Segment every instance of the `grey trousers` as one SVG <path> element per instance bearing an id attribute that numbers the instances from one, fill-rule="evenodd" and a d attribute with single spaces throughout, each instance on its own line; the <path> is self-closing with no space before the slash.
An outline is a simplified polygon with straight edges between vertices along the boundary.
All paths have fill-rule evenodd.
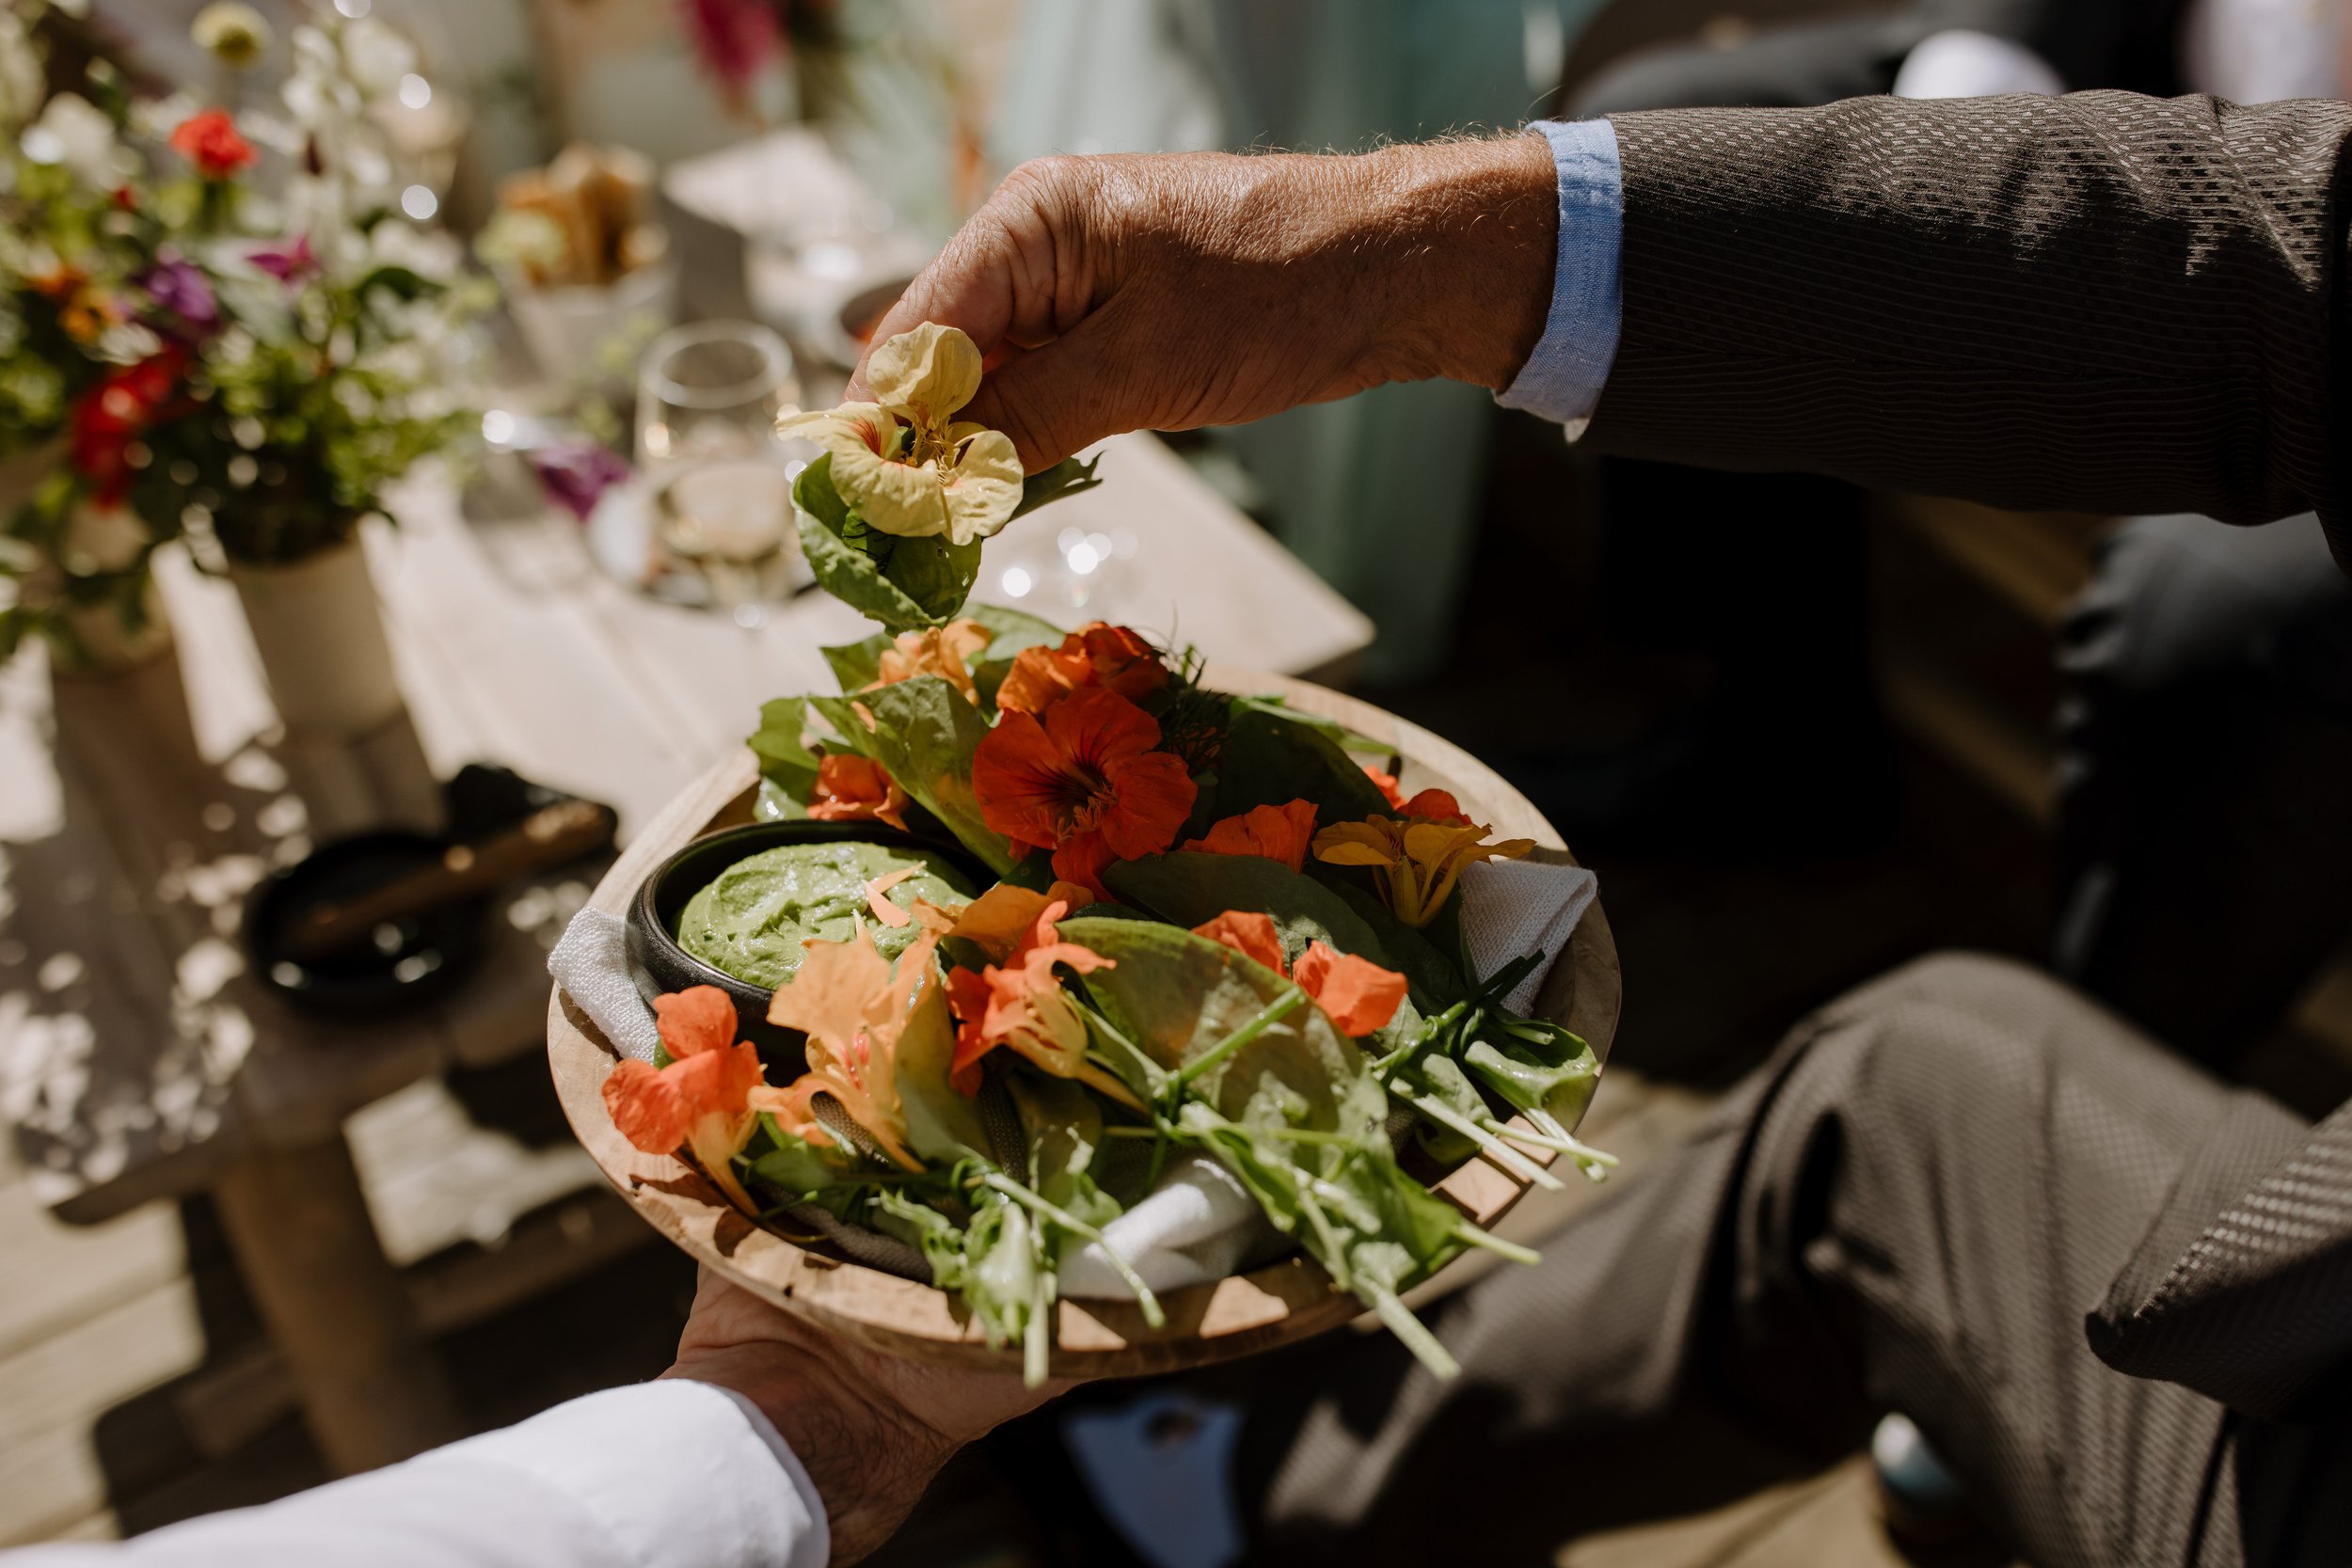
<path id="1" fill-rule="evenodd" d="M 1850 994 L 1810 1019 L 1689 1144 L 1548 1239 L 1540 1266 L 1502 1270 L 1448 1302 L 1433 1324 L 1465 1369 L 1459 1381 L 1439 1385 L 1383 1337 L 1331 1343 L 1306 1405 L 1264 1421 L 1245 1442 L 1244 1471 L 1263 1477 L 1256 1560 L 1286 1563 L 1540 1563 L 1565 1539 L 1623 1520 L 1627 1497 L 1664 1495 L 1677 1511 L 1741 1496 L 1772 1470 L 1852 1453 L 1881 1412 L 1907 1413 L 1954 1469 L 2001 1543 L 2041 1566 L 2345 1562 L 2352 1547 L 2352 1465 L 2345 1433 L 2265 1429 L 2185 1388 L 2115 1373 L 2088 1349 L 2083 1321 L 2160 1212 L 2192 1151 L 2227 1120 L 2233 1137 L 2292 1150 L 2303 1125 L 2259 1097 L 2227 1089 L 2036 971 L 1997 959 L 1946 956 L 1922 961 Z M 1725 1461 L 1708 1433 L 1760 1438 L 1767 1459 Z"/>

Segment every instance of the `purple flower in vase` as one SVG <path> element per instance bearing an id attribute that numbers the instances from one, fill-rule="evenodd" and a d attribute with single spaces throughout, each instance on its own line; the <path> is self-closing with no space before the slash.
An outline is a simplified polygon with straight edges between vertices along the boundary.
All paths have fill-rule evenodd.
<path id="1" fill-rule="evenodd" d="M 289 243 L 262 247 L 247 253 L 246 260 L 258 269 L 278 278 L 280 282 L 293 286 L 319 271 L 319 264 L 306 233 Z"/>
<path id="2" fill-rule="evenodd" d="M 627 461 L 605 446 L 588 439 L 556 442 L 529 451 L 528 460 L 539 478 L 548 499 L 585 523 L 607 488 L 627 479 L 631 471 Z"/>
<path id="3" fill-rule="evenodd" d="M 161 255 L 153 268 L 136 281 L 156 308 L 174 316 L 190 327 L 203 330 L 217 324 L 219 308 L 209 279 L 198 266 L 167 251 Z"/>

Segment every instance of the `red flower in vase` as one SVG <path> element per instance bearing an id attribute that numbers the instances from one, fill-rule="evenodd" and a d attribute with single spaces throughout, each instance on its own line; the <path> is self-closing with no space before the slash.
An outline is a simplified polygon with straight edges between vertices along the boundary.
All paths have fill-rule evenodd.
<path id="1" fill-rule="evenodd" d="M 180 392 L 189 355 L 185 346 L 173 342 L 139 363 L 112 372 L 87 392 L 72 411 L 72 453 L 74 467 L 94 483 L 97 502 L 108 506 L 118 503 L 131 480 L 130 446 L 160 420 Z"/>
<path id="2" fill-rule="evenodd" d="M 193 115 L 174 129 L 168 141 L 172 149 L 189 159 L 205 178 L 217 181 L 228 179 L 258 162 L 258 152 L 237 130 L 230 115 L 216 107 Z"/>

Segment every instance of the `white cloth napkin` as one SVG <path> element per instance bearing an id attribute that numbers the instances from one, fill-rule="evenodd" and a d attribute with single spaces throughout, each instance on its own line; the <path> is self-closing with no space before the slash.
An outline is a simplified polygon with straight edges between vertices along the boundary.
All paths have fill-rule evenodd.
<path id="1" fill-rule="evenodd" d="M 1597 894 L 1597 878 L 1589 870 L 1565 864 L 1522 860 L 1482 862 L 1466 867 L 1460 879 L 1463 933 L 1472 966 L 1482 980 L 1514 959 L 1540 950 L 1547 959 L 1505 996 L 1504 1006 L 1523 1015 L 1533 1005 L 1553 963 L 1566 951 L 1571 933 Z"/>
<path id="2" fill-rule="evenodd" d="M 551 975 L 596 1024 L 614 1049 L 625 1056 L 653 1062 L 660 1040 L 651 1007 L 640 994 L 627 960 L 626 927 L 623 918 L 591 908 L 582 908 L 576 913 L 549 955 L 547 966 Z"/>
<path id="3" fill-rule="evenodd" d="M 1232 1274 L 1250 1246 L 1269 1227 L 1255 1201 L 1222 1165 L 1196 1153 L 1174 1162 L 1165 1170 L 1152 1192 L 1104 1227 L 1104 1241 L 1156 1293 L 1216 1280 Z M 1058 1273 L 1061 1294 L 1079 1299 L 1131 1299 L 1133 1293 L 1109 1261 L 1104 1243 L 1093 1243 L 1064 1260 Z"/>

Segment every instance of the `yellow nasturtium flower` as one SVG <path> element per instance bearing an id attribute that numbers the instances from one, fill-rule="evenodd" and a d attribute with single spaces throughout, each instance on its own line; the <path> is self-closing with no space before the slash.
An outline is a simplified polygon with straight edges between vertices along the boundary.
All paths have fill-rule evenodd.
<path id="1" fill-rule="evenodd" d="M 1359 821 L 1334 824 L 1318 833 L 1311 844 L 1315 858 L 1327 863 L 1372 867 L 1381 896 L 1399 919 L 1413 927 L 1424 927 L 1437 916 L 1466 865 L 1494 858 L 1522 859 L 1535 847 L 1532 839 L 1485 842 L 1490 827 L 1420 819 L 1405 820 L 1377 816 Z"/>
<path id="2" fill-rule="evenodd" d="M 959 547 L 991 536 L 1009 521 L 1022 499 L 1024 472 L 1009 437 L 977 423 L 951 419 L 977 394 L 981 375 L 981 355 L 968 336 L 957 329 L 928 322 L 877 347 L 867 365 L 867 381 L 879 402 L 846 404 L 832 410 L 788 416 L 778 423 L 779 434 L 806 436 L 828 449 L 834 487 L 871 528 L 900 537 L 943 536 Z"/>

